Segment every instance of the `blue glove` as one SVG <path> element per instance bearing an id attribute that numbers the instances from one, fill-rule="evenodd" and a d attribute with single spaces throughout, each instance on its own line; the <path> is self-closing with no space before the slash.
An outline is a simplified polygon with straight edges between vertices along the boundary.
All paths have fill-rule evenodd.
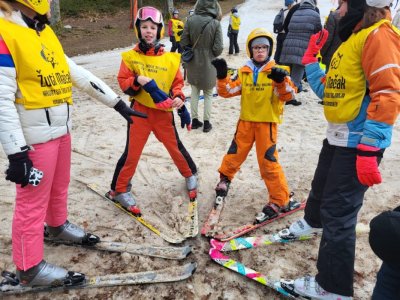
<path id="1" fill-rule="evenodd" d="M 186 124 L 186 126 L 188 131 L 192 130 L 191 129 L 191 118 L 190 114 L 186 108 L 187 107 L 183 106 L 179 109 L 178 110 L 178 114 L 181 120 L 181 128 L 184 128 Z"/>
<path id="2" fill-rule="evenodd" d="M 157 108 L 166 109 L 171 108 L 172 106 L 172 100 L 165 92 L 160 89 L 159 88 L 154 80 L 150 80 L 147 84 L 143 85 L 143 89 L 147 92 L 149 93 L 155 104 Z"/>

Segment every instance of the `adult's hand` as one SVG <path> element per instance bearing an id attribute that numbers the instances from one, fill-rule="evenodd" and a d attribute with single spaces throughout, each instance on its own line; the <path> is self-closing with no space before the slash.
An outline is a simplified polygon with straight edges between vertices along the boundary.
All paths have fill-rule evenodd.
<path id="1" fill-rule="evenodd" d="M 127 106 L 123 100 L 118 97 L 120 99 L 114 107 L 115 110 L 120 113 L 122 117 L 123 117 L 127 120 L 129 124 L 132 124 L 133 123 L 132 116 L 136 117 L 147 118 L 147 115 L 143 113 L 132 110 L 129 106 Z"/>
<path id="2" fill-rule="evenodd" d="M 325 43 L 328 37 L 329 33 L 324 27 L 320 32 L 311 35 L 309 42 L 308 47 L 303 56 L 302 60 L 302 64 L 305 65 L 313 63 L 318 62 L 318 60 L 316 56 Z"/>

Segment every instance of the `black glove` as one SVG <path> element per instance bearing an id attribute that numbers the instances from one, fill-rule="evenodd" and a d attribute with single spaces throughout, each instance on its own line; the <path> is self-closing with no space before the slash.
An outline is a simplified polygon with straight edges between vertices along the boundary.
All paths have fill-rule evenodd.
<path id="1" fill-rule="evenodd" d="M 175 43 L 175 38 L 172 34 L 170 37 L 170 41 L 171 43 Z"/>
<path id="2" fill-rule="evenodd" d="M 183 106 L 179 109 L 178 110 L 178 114 L 181 120 L 181 128 L 184 128 L 186 124 L 186 126 L 188 131 L 192 130 L 191 129 L 191 117 L 189 112 L 185 106 Z"/>
<path id="3" fill-rule="evenodd" d="M 181 30 L 177 32 L 177 35 L 180 36 L 183 34 L 183 30 Z"/>
<path id="4" fill-rule="evenodd" d="M 120 99 L 114 107 L 114 109 L 118 112 L 131 124 L 133 123 L 131 116 L 139 117 L 143 118 L 147 118 L 147 115 L 143 113 L 132 110 L 131 108 L 127 106 L 123 100 L 118 97 Z"/>
<path id="5" fill-rule="evenodd" d="M 220 79 L 225 79 L 227 76 L 228 69 L 226 61 L 222 58 L 221 59 L 217 58 L 213 60 L 212 60 L 211 64 L 216 68 L 217 72 L 217 78 Z"/>
<path id="6" fill-rule="evenodd" d="M 29 180 L 30 174 L 33 164 L 28 155 L 28 150 L 24 150 L 26 151 L 16 153 L 8 156 L 9 162 L 9 166 L 6 172 L 6 179 L 17 184 L 21 184 L 22 188 L 29 184 Z"/>
<path id="7" fill-rule="evenodd" d="M 266 76 L 271 79 L 277 83 L 281 83 L 283 82 L 285 77 L 289 75 L 289 73 L 285 70 L 281 68 L 274 67 L 271 69 L 271 73 Z"/>

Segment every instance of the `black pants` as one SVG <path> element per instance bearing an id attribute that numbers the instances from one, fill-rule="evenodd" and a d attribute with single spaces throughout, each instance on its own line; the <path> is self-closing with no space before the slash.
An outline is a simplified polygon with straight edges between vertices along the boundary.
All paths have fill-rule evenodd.
<path id="1" fill-rule="evenodd" d="M 377 275 L 377 279 L 375 287 L 372 296 L 372 300 L 378 300 L 385 299 L 389 300 L 393 299 L 400 299 L 400 266 L 393 266 L 383 262 L 381 267 Z"/>
<path id="2" fill-rule="evenodd" d="M 368 187 L 363 185 L 357 180 L 356 161 L 357 150 L 353 148 L 331 146 L 325 138 L 312 183 L 305 210 L 305 219 L 310 226 L 324 228 L 320 244 L 317 265 L 318 272 L 316 279 L 320 286 L 329 292 L 347 296 L 353 296 L 353 280 L 355 253 L 357 215 L 362 205 L 364 195 Z"/>
<path id="3" fill-rule="evenodd" d="M 276 39 L 277 40 L 276 49 L 274 57 L 275 62 L 278 64 L 280 64 L 280 62 L 279 62 L 283 46 L 283 43 L 287 34 L 283 32 L 284 33 L 278 33 Z"/>
<path id="4" fill-rule="evenodd" d="M 235 50 L 235 53 L 239 53 L 239 47 L 237 39 L 238 41 L 238 32 L 231 32 L 229 36 L 229 54 L 233 54 L 233 50 Z"/>
<path id="5" fill-rule="evenodd" d="M 183 50 L 180 44 L 180 42 L 173 41 L 172 44 L 172 46 L 170 52 L 176 52 L 174 51 L 178 50 L 178 53 L 182 53 Z"/>

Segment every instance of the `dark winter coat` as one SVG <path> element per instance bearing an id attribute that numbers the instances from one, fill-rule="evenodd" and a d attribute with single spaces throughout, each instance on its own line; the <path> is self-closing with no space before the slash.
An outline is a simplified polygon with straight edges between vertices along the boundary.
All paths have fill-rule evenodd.
<path id="1" fill-rule="evenodd" d="M 212 89 L 216 83 L 216 69 L 212 66 L 211 61 L 222 53 L 223 49 L 223 37 L 220 23 L 217 19 L 219 13 L 219 7 L 216 0 L 198 0 L 195 7 L 194 15 L 189 17 L 185 25 L 181 40 L 181 46 L 183 47 L 194 44 L 199 36 L 203 25 L 209 23 L 205 28 L 203 33 L 194 49 L 194 58 L 188 63 L 186 63 L 188 82 L 200 89 Z"/>
<path id="2" fill-rule="evenodd" d="M 340 13 L 337 9 L 336 11 L 330 13 L 327 20 L 325 27 L 329 33 L 328 38 L 325 44 L 320 51 L 320 53 L 322 57 L 322 62 L 328 67 L 331 59 L 333 55 L 336 50 L 340 45 L 342 41 L 341 40 L 338 33 L 338 29 L 340 17 Z"/>
<path id="3" fill-rule="evenodd" d="M 304 0 L 299 7 L 292 15 L 288 27 L 288 33 L 284 41 L 280 61 L 281 64 L 297 64 L 301 65 L 301 61 L 306 49 L 307 49 L 309 41 L 311 35 L 320 31 L 322 27 L 320 16 L 316 10 L 314 0 Z"/>

